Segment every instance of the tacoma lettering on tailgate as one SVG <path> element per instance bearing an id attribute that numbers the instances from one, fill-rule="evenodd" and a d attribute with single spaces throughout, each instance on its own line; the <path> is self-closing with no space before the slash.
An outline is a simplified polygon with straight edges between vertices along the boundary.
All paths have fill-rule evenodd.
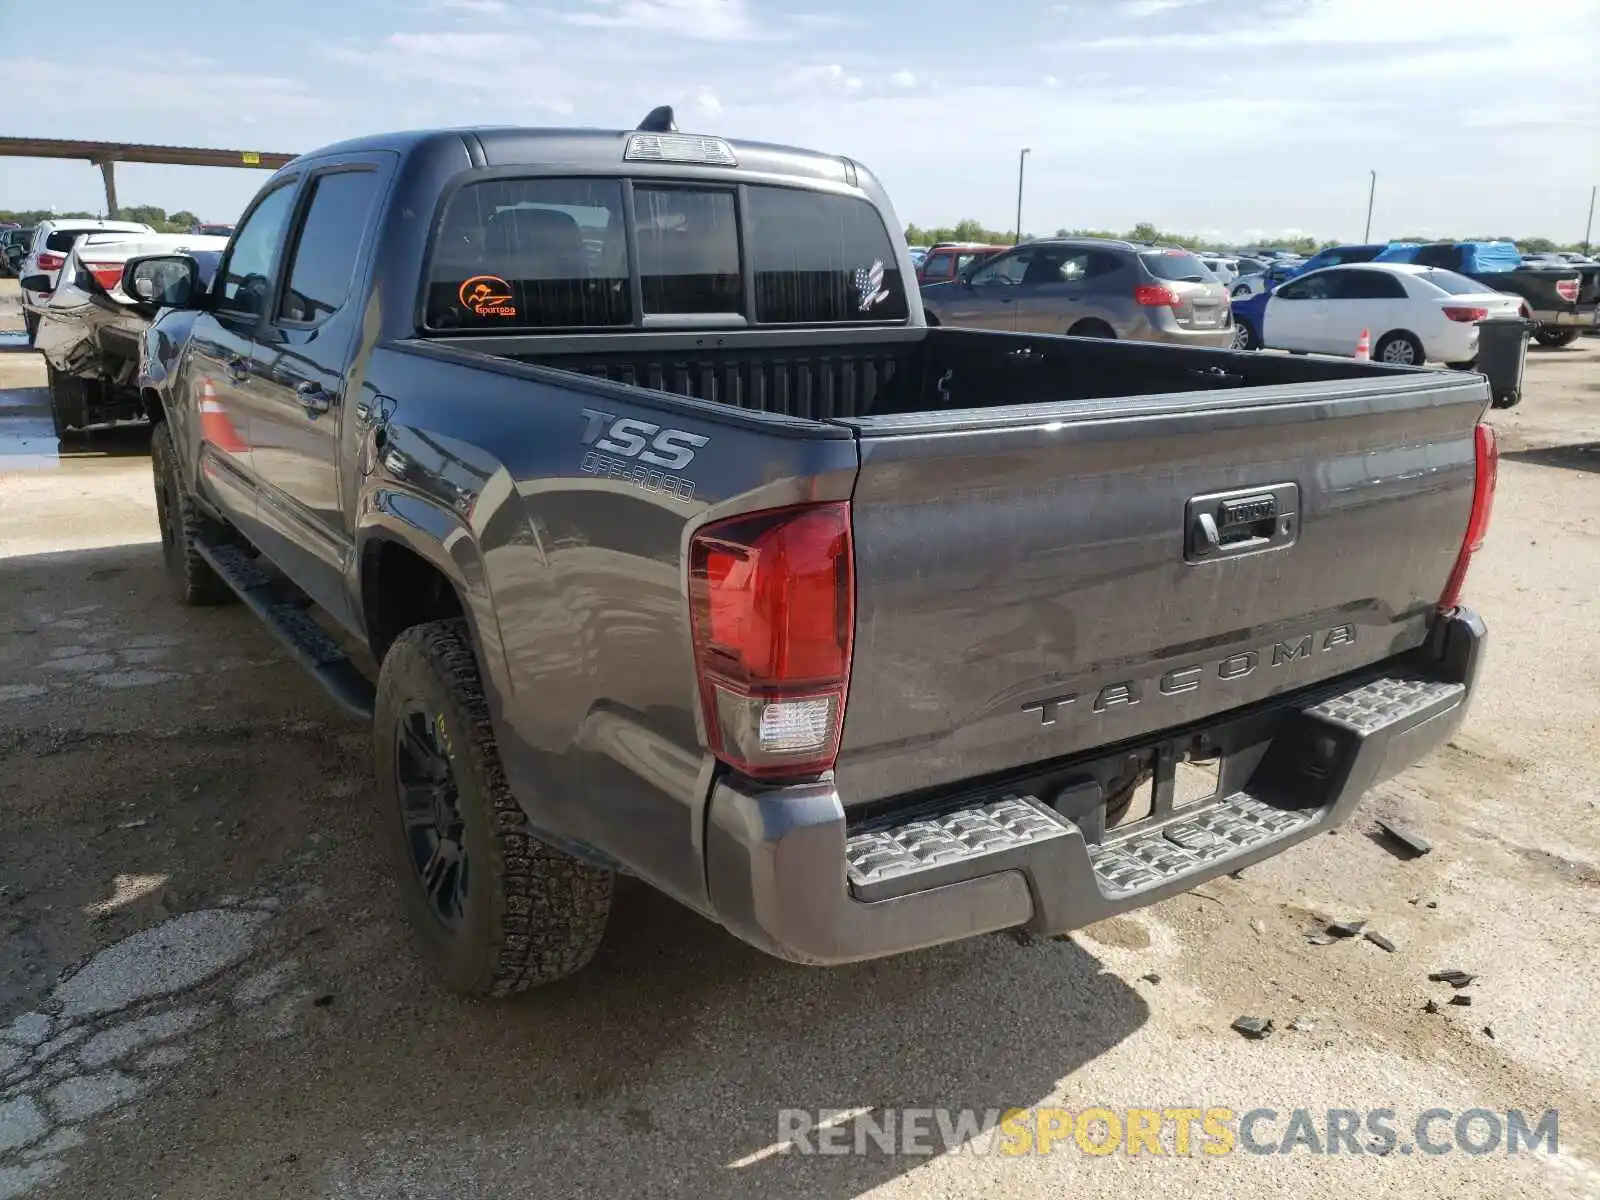
<path id="1" fill-rule="evenodd" d="M 1354 643 L 1356 639 L 1356 625 L 1344 624 L 1326 630 L 1276 642 L 1269 647 L 1236 653 L 1225 658 L 1171 669 L 1155 678 L 1111 682 L 1102 686 L 1095 695 L 1091 710 L 1098 713 L 1116 707 L 1140 704 L 1146 695 L 1171 696 L 1197 691 L 1211 678 L 1225 683 L 1251 675 L 1259 669 L 1273 669 Z M 1082 698 L 1079 693 L 1071 692 L 1024 704 L 1020 709 L 1025 713 L 1038 712 L 1041 725 L 1053 725 L 1064 708 L 1075 704 Z"/>

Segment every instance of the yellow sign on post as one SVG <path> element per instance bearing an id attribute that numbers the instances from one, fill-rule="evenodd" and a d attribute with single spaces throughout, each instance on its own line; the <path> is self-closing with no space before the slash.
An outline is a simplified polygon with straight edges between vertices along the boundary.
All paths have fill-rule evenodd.
<path id="1" fill-rule="evenodd" d="M 242 162 L 246 165 L 256 166 L 260 164 L 260 156 L 258 152 L 241 152 Z"/>

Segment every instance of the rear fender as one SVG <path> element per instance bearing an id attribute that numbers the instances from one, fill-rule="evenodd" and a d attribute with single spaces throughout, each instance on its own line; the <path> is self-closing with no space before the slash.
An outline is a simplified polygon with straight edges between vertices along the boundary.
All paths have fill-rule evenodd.
<path id="1" fill-rule="evenodd" d="M 479 652 L 480 666 L 492 710 L 499 711 L 497 698 L 506 686 L 505 660 L 484 573 L 482 556 L 475 536 L 460 515 L 428 498 L 399 488 L 376 486 L 362 498 L 360 518 L 346 583 L 354 612 L 363 613 L 362 635 L 366 634 L 361 573 L 369 551 L 377 542 L 389 542 L 409 550 L 439 571 L 453 586 Z"/>

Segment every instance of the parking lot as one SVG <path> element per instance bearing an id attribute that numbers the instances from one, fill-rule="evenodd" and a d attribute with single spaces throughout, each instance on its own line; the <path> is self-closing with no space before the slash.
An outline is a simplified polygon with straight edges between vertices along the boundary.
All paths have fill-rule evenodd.
<path id="1" fill-rule="evenodd" d="M 425 978 L 401 925 L 370 788 L 369 732 L 341 714 L 243 608 L 180 609 L 167 600 L 144 430 L 113 429 L 59 448 L 51 430 L 42 363 L 15 335 L 0 333 L 0 1003 L 0 1196 L 395 1197 L 591 1195 L 908 1196 L 1349 1195 L 1571 1197 L 1600 1195 L 1600 987 L 1594 969 L 1600 914 L 1600 680 L 1591 643 L 1600 624 L 1600 338 L 1530 354 L 1522 406 L 1493 414 L 1503 451 L 1493 527 L 1466 590 L 1491 627 L 1491 655 L 1466 730 L 1440 753 L 1369 795 L 1352 824 L 1238 875 L 1060 940 L 993 936 L 846 969 L 812 970 L 775 962 L 645 887 L 624 887 L 596 964 L 568 982 L 497 1005 L 458 1001 Z M 1068 1137 L 1047 1154 L 1003 1155 L 979 1138 L 955 1154 L 804 1155 L 779 1145 L 780 1109 L 1041 1108 L 1394 1109 L 1401 1128 L 1424 1109 L 1559 1112 L 1558 1154 L 1465 1153 L 1089 1154 Z M 1363 920 L 1395 948 L 1357 937 L 1318 944 L 1305 931 L 1327 919 Z M 1375 827 L 1391 816 L 1433 844 L 1426 856 L 1402 860 Z M 1466 1006 L 1427 974 L 1448 967 L 1479 975 Z M 1229 1027 L 1243 1013 L 1273 1018 L 1272 1036 L 1248 1041 Z M 0 331 L 20 330 L 14 280 L 0 284 Z"/>

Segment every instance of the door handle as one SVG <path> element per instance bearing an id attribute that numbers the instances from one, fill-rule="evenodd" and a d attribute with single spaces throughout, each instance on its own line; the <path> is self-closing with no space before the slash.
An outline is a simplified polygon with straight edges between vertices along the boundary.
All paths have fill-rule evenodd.
<path id="1" fill-rule="evenodd" d="M 225 364 L 225 369 L 231 381 L 235 383 L 243 383 L 249 376 L 249 361 L 241 358 L 230 358 Z"/>
<path id="2" fill-rule="evenodd" d="M 298 384 L 295 389 L 297 400 L 308 415 L 313 417 L 330 410 L 332 399 L 325 389 L 315 381 L 307 380 Z"/>

